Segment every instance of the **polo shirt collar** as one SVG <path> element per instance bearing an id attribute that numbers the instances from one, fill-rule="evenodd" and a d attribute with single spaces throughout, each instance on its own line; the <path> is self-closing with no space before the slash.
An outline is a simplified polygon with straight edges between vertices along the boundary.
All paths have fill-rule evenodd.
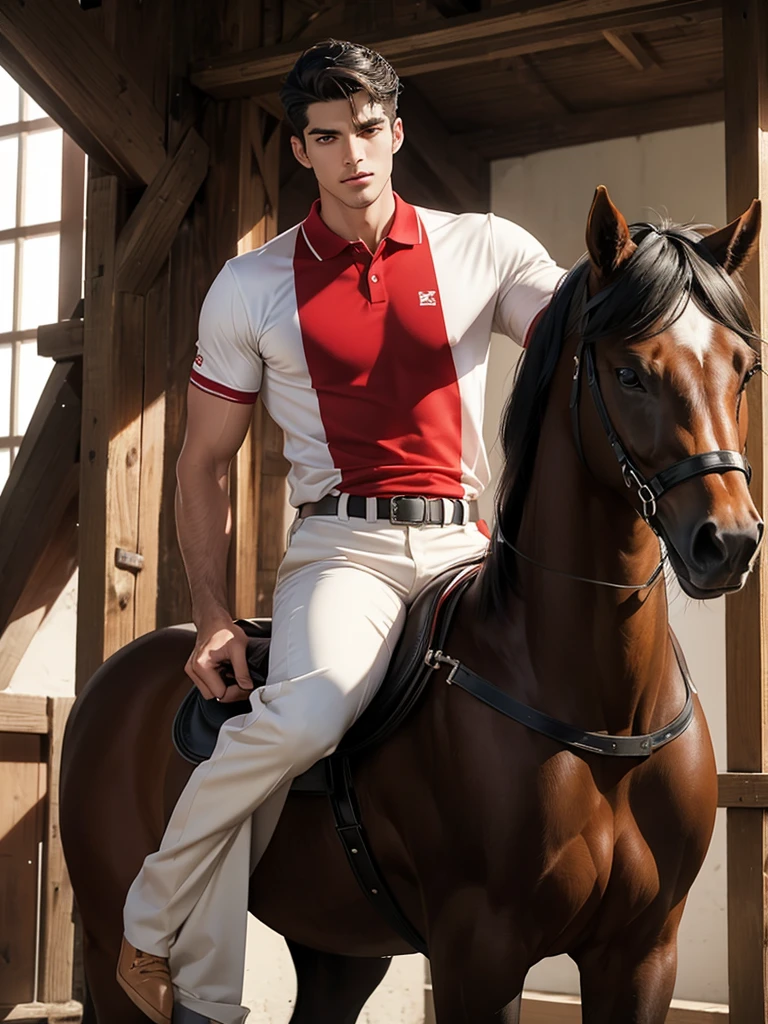
<path id="1" fill-rule="evenodd" d="M 325 224 L 320 215 L 320 199 L 313 203 L 309 214 L 301 225 L 301 230 L 308 245 L 314 256 L 321 261 L 332 258 L 354 243 L 336 234 Z M 415 208 L 401 199 L 398 195 L 394 193 L 395 205 L 395 215 L 387 238 L 399 244 L 414 246 L 421 243 L 423 235 L 422 228 Z"/>

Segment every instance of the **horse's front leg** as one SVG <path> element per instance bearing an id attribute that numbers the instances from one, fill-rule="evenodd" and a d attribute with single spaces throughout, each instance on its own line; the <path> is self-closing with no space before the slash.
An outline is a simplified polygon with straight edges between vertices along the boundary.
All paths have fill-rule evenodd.
<path id="1" fill-rule="evenodd" d="M 676 920 L 668 920 L 663 932 L 655 942 L 641 946 L 624 936 L 602 947 L 590 950 L 577 958 L 581 979 L 582 1017 L 583 1024 L 615 1024 L 618 1020 L 625 1024 L 664 1024 L 673 994 L 677 968 L 677 929 L 680 914 L 675 914 Z"/>
<path id="2" fill-rule="evenodd" d="M 430 941 L 430 963 L 436 1024 L 520 1024 L 521 994 L 528 967 L 516 967 L 508 956 L 500 956 L 500 949 L 474 942 L 471 949 L 465 948 L 458 942 L 449 942 L 444 946 Z"/>

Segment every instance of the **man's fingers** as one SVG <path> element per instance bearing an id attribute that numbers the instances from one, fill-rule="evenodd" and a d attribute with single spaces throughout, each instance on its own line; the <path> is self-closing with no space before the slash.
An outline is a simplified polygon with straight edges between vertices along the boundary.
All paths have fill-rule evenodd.
<path id="1" fill-rule="evenodd" d="M 209 660 L 194 662 L 194 667 L 196 678 L 204 684 L 212 697 L 220 698 L 224 696 L 227 687 L 220 675 L 217 666 L 213 665 Z"/>
<path id="2" fill-rule="evenodd" d="M 185 672 L 189 677 L 205 699 L 212 699 L 214 695 L 210 691 L 205 682 L 195 671 L 191 658 L 185 666 Z"/>
<path id="3" fill-rule="evenodd" d="M 244 690 L 249 690 L 253 689 L 253 684 L 248 667 L 246 658 L 245 647 L 242 641 L 238 642 L 238 638 L 233 638 L 228 645 L 228 651 L 232 667 L 238 686 Z"/>
<path id="4" fill-rule="evenodd" d="M 226 688 L 226 694 L 220 699 L 220 703 L 228 703 L 244 701 L 248 701 L 252 692 L 252 688 L 246 691 L 237 685 L 231 685 Z"/>

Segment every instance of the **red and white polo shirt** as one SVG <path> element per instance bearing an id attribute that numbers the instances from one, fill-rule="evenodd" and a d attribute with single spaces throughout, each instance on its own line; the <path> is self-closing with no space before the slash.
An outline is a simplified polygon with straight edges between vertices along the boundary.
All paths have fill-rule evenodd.
<path id="1" fill-rule="evenodd" d="M 497 331 L 522 344 L 533 320 L 548 302 L 562 273 L 539 243 L 521 227 L 493 215 L 453 214 L 413 207 L 396 196 L 396 213 L 389 233 L 372 256 L 364 243 L 344 240 L 323 224 L 318 200 L 305 221 L 259 248 L 228 261 L 208 291 L 200 316 L 198 351 L 190 381 L 200 389 L 233 402 L 254 403 L 259 392 L 272 418 L 284 431 L 291 501 L 294 506 L 338 492 L 371 496 L 406 494 L 476 498 L 491 478 L 482 435 L 485 384 L 491 331 Z"/>

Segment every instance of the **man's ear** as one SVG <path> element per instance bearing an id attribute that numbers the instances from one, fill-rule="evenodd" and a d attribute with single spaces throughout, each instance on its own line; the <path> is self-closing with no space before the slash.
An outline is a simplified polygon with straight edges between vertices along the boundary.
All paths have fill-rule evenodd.
<path id="1" fill-rule="evenodd" d="M 290 141 L 294 157 L 304 167 L 308 169 L 312 168 L 311 162 L 307 156 L 303 140 L 294 135 L 291 135 Z"/>
<path id="2" fill-rule="evenodd" d="M 402 146 L 405 138 L 404 127 L 401 117 L 397 117 L 393 123 L 392 127 L 393 143 L 392 153 L 397 153 Z"/>

